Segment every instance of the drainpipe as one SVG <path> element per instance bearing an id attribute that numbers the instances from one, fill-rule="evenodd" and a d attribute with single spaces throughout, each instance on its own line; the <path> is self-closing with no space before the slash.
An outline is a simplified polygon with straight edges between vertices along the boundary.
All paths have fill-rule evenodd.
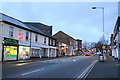
<path id="1" fill-rule="evenodd" d="M 31 47 L 31 34 L 32 32 L 30 30 L 30 54 L 29 52 L 31 58 L 31 50 L 32 52 Z"/>

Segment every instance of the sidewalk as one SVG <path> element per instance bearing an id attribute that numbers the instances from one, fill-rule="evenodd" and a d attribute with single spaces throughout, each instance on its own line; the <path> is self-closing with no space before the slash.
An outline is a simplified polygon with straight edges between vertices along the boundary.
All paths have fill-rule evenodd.
<path id="1" fill-rule="evenodd" d="M 8 63 L 12 64 L 23 63 L 28 63 L 38 61 L 42 61 L 54 59 L 58 58 L 60 57 L 50 58 L 41 58 L 37 57 L 39 58 L 32 58 L 23 60 L 13 61 L 6 61 L 1 64 L 10 64 Z"/>
<path id="2" fill-rule="evenodd" d="M 73 56 L 64 56 L 62 57 L 52 57 L 46 58 L 42 58 L 36 57 L 38 58 L 32 58 L 23 60 L 13 61 L 8 61 L 2 62 L 3 66 L 5 64 L 15 64 L 24 63 L 28 63 L 38 61 L 42 61 L 49 60 L 62 58 L 69 57 L 75 57 Z M 76 56 L 77 56 L 77 55 L 76 54 Z"/>
<path id="3" fill-rule="evenodd" d="M 119 80 L 120 79 L 120 76 L 119 79 L 118 78 L 119 71 L 117 70 L 119 70 L 118 67 L 120 67 L 120 63 L 119 65 L 118 62 L 113 59 L 112 57 L 108 56 L 105 62 L 100 62 L 98 61 L 94 67 L 88 75 L 86 79 L 85 80 Z"/>

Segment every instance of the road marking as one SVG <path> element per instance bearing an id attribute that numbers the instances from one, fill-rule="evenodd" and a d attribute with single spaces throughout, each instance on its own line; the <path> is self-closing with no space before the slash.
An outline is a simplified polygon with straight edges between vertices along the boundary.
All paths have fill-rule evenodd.
<path id="1" fill-rule="evenodd" d="M 84 71 L 76 80 L 80 80 L 84 78 L 85 79 L 93 68 L 97 62 L 99 60 L 96 60 L 92 62 L 93 63 L 89 65 Z"/>
<path id="2" fill-rule="evenodd" d="M 72 61 L 75 62 L 77 60 L 75 59 Z"/>
<path id="3" fill-rule="evenodd" d="M 62 60 L 65 61 L 67 60 Z"/>
<path id="4" fill-rule="evenodd" d="M 26 75 L 37 72 L 43 70 L 44 70 L 44 68 L 40 68 L 42 69 L 38 69 L 30 72 L 28 72 L 20 75 L 24 75 L 22 76 Z"/>

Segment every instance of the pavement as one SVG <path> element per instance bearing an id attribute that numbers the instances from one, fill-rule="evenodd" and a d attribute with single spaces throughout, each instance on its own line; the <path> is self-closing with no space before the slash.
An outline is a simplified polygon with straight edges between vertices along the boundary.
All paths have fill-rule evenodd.
<path id="1" fill-rule="evenodd" d="M 120 63 L 119 65 L 118 61 L 114 60 L 111 56 L 107 56 L 107 60 L 106 58 L 105 62 L 100 62 L 98 61 L 94 67 L 89 73 L 86 79 L 84 80 L 120 80 Z"/>
<path id="2" fill-rule="evenodd" d="M 11 64 L 24 63 L 28 63 L 38 61 L 42 61 L 54 59 L 60 58 L 64 58 L 62 57 L 55 57 L 43 58 L 35 57 L 37 58 L 33 58 L 21 60 L 15 61 L 17 60 L 13 61 L 8 61 L 2 62 L 2 64 L 6 64 L 10 63 Z"/>

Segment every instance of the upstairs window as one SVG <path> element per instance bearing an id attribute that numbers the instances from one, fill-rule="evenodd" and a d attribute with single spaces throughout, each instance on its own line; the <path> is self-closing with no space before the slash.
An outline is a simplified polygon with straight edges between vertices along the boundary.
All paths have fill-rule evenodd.
<path id="1" fill-rule="evenodd" d="M 29 32 L 26 32 L 26 40 L 29 40 Z"/>
<path id="2" fill-rule="evenodd" d="M 44 42 L 46 45 L 46 37 L 44 37 Z"/>
<path id="3" fill-rule="evenodd" d="M 52 40 L 50 38 L 50 45 L 52 45 Z"/>
<path id="4" fill-rule="evenodd" d="M 36 33 L 35 38 L 35 42 L 39 41 L 38 40 L 38 35 Z"/>
<path id="5" fill-rule="evenodd" d="M 14 28 L 10 26 L 9 31 L 9 37 L 13 37 L 13 30 Z"/>
<path id="6" fill-rule="evenodd" d="M 55 46 L 55 40 L 53 40 L 53 46 Z"/>

